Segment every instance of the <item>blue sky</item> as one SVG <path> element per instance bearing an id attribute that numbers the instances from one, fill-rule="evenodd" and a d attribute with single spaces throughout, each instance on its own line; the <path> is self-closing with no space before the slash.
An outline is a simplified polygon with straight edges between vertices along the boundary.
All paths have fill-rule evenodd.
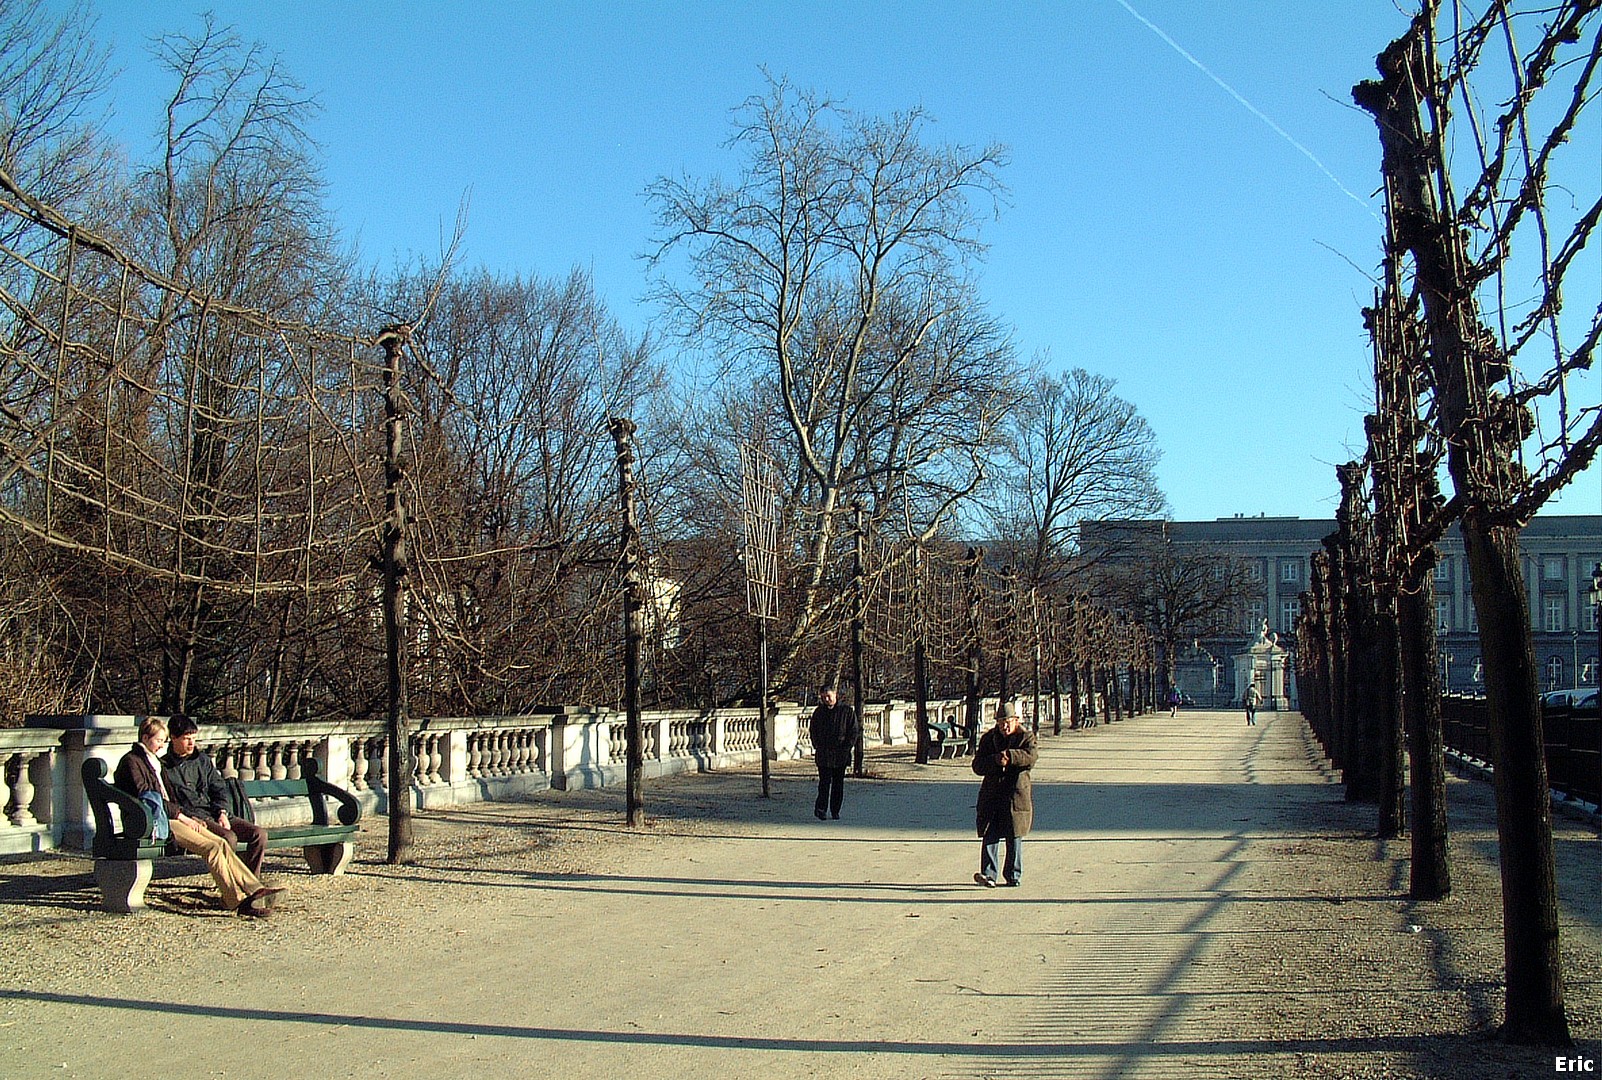
<path id="1" fill-rule="evenodd" d="M 1372 380 L 1360 312 L 1379 253 L 1377 143 L 1373 121 L 1350 106 L 1350 85 L 1372 74 L 1374 55 L 1407 25 L 1394 0 L 1066 0 L 1056 3 L 522 3 L 214 1 L 216 18 L 274 51 L 322 104 L 315 125 L 337 218 L 369 263 L 437 253 L 465 194 L 470 202 L 464 261 L 497 271 L 554 276 L 583 265 L 625 326 L 644 332 L 656 314 L 642 300 L 652 216 L 642 192 L 658 175 L 732 173 L 738 163 L 724 147 L 732 109 L 764 87 L 762 69 L 874 113 L 923 106 L 936 120 L 930 137 L 969 145 L 999 140 L 1010 148 L 1009 203 L 986 227 L 982 291 L 997 314 L 1015 328 L 1019 352 L 1108 375 L 1151 423 L 1165 455 L 1158 475 L 1180 520 L 1247 514 L 1331 517 L 1337 498 L 1332 466 L 1359 453 Z M 145 45 L 154 33 L 198 26 L 199 4 L 155 0 L 92 0 L 100 37 L 115 49 L 114 126 L 136 157 L 153 151 L 166 84 Z M 1551 512 L 1598 513 L 1599 487 L 1593 474 L 1551 506 Z M 1131 7 L 1279 127 L 1256 115 L 1132 13 Z"/>

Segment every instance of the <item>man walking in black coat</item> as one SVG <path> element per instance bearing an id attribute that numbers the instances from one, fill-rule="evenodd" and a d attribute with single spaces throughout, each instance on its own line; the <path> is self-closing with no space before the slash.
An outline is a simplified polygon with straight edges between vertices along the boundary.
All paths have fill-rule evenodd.
<path id="1" fill-rule="evenodd" d="M 855 747 L 859 738 L 859 726 L 855 711 L 850 705 L 839 702 L 836 689 L 832 686 L 821 689 L 820 703 L 812 714 L 809 727 L 815 762 L 819 773 L 818 797 L 815 806 L 815 816 L 822 821 L 827 814 L 836 820 L 840 818 L 845 773 L 852 760 Z"/>

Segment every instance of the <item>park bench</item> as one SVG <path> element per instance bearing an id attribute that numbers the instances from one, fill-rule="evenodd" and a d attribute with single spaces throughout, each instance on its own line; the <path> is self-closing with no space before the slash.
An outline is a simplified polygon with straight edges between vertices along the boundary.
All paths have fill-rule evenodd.
<path id="1" fill-rule="evenodd" d="M 964 724 L 929 721 L 927 727 L 929 734 L 931 755 L 937 759 L 960 756 L 968 752 L 968 728 Z"/>
<path id="2" fill-rule="evenodd" d="M 144 910 L 144 891 L 152 877 L 154 858 L 186 854 L 170 841 L 151 839 L 151 818 L 143 803 L 106 780 L 107 764 L 101 759 L 88 759 L 82 766 L 84 790 L 95 820 L 93 847 L 95 870 L 105 911 L 128 913 Z M 354 796 L 319 777 L 316 759 L 303 759 L 300 779 L 242 781 L 243 793 L 252 801 L 289 798 L 305 798 L 310 810 L 310 824 L 276 825 L 268 829 L 267 849 L 300 847 L 312 874 L 340 875 L 351 860 L 361 807 Z M 331 819 L 329 800 L 338 804 Z"/>

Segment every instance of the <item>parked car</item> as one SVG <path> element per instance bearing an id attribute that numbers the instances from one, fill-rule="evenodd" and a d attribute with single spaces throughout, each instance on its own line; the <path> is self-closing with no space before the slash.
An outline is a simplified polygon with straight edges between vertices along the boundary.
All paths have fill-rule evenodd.
<path id="1" fill-rule="evenodd" d="M 1541 695 L 1543 708 L 1596 708 L 1598 700 L 1598 689 L 1585 687 L 1550 691 Z"/>

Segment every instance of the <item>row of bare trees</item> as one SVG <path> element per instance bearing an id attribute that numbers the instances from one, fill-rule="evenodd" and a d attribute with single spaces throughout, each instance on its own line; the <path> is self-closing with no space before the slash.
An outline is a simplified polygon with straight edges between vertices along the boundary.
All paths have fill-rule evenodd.
<path id="1" fill-rule="evenodd" d="M 626 415 L 637 424 L 646 599 L 644 695 L 660 702 L 711 702 L 754 693 L 757 681 L 738 568 L 739 443 L 761 445 L 781 466 L 783 582 L 773 689 L 797 688 L 840 668 L 858 602 L 848 586 L 852 505 L 863 505 L 869 528 L 905 552 L 984 535 L 1014 550 L 1027 590 L 1066 580 L 1078 518 L 1161 507 L 1153 433 L 1105 377 L 1023 362 L 978 293 L 979 222 L 1001 199 L 1002 150 L 933 144 L 923 115 L 863 116 L 775 81 L 740 114 L 734 137 L 739 179 L 663 180 L 651 192 L 661 230 L 651 249 L 658 298 L 670 317 L 658 339 L 627 333 L 581 271 L 557 278 L 495 276 L 442 262 L 384 274 L 364 270 L 338 240 L 305 124 L 316 104 L 270 54 L 209 20 L 154 44 L 173 81 L 161 140 L 148 157 L 112 146 L 93 124 L 106 70 L 81 8 L 51 17 L 39 3 L 0 2 L 0 438 L 0 715 L 66 710 L 177 713 L 246 721 L 382 715 L 389 706 L 381 599 L 387 482 L 405 487 L 408 705 L 419 714 L 512 713 L 549 703 L 619 700 L 622 597 L 611 420 Z M 397 366 L 378 344 L 382 327 L 403 327 Z"/>
<path id="2" fill-rule="evenodd" d="M 1386 210 L 1385 259 L 1368 323 L 1375 350 L 1375 398 L 1365 461 L 1343 465 L 1340 525 L 1318 557 L 1299 632 L 1304 695 L 1354 797 L 1379 801 L 1381 834 L 1394 836 L 1402 826 L 1402 739 L 1405 731 L 1412 766 L 1413 893 L 1425 900 L 1449 889 L 1432 589 L 1433 541 L 1454 524 L 1464 537 L 1487 694 L 1497 801 L 1506 969 L 1504 1036 L 1510 1040 L 1567 1046 L 1550 802 L 1527 589 L 1519 556 L 1518 532 L 1548 499 L 1590 465 L 1602 440 L 1602 398 L 1591 370 L 1602 331 L 1602 284 L 1584 262 L 1595 246 L 1602 199 L 1596 176 L 1597 128 L 1580 120 L 1594 100 L 1602 47 L 1598 0 L 1470 5 L 1425 0 L 1410 27 L 1378 57 L 1379 77 L 1354 88 L 1354 99 L 1378 123 Z"/>

